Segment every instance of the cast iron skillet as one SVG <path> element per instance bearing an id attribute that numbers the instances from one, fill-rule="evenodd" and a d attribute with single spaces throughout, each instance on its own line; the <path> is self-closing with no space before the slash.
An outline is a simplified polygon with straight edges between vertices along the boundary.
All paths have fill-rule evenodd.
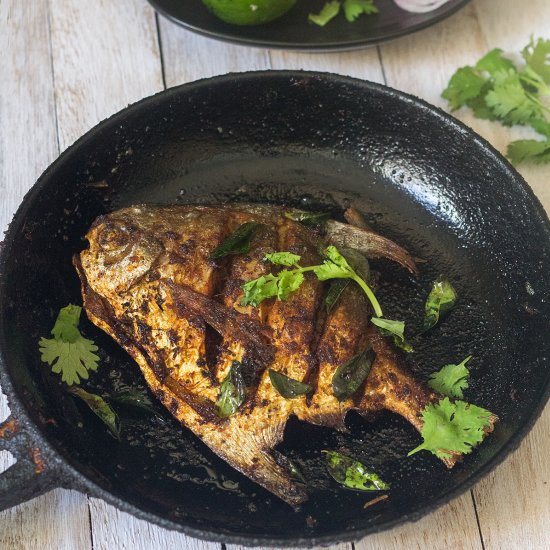
<path id="1" fill-rule="evenodd" d="M 519 175 L 485 142 L 449 116 L 419 100 L 382 86 L 334 75 L 293 72 L 262 72 L 223 76 L 177 87 L 131 106 L 90 131 L 49 167 L 25 198 L 6 235 L 0 261 L 0 382 L 10 401 L 13 416 L 2 429 L 0 444 L 15 454 L 19 462 L 0 477 L 0 510 L 60 485 L 87 492 L 147 520 L 206 539 L 244 544 L 309 545 L 349 540 L 417 518 L 470 487 L 515 448 L 538 416 L 549 394 L 549 359 L 550 226 L 543 209 Z M 228 467 L 158 405 L 156 415 L 118 409 L 124 423 L 120 442 L 116 442 L 89 411 L 65 392 L 58 380 L 38 358 L 37 340 L 48 333 L 60 306 L 80 302 L 79 287 L 70 256 L 87 245 L 81 238 L 97 215 L 134 203 L 217 203 L 225 200 L 271 202 L 331 211 L 337 218 L 350 203 L 364 211 L 370 224 L 407 247 L 424 262 L 417 280 L 393 265 L 375 264 L 383 274 L 379 297 L 389 318 L 405 319 L 416 350 L 406 362 L 420 378 L 471 353 L 472 380 L 466 398 L 497 413 L 501 420 L 493 436 L 451 472 L 427 452 L 406 459 L 406 453 L 420 442 L 413 429 L 395 416 L 383 414 L 370 424 L 350 415 L 348 435 L 291 421 L 281 450 L 299 464 L 310 486 L 311 500 L 297 512 Z M 366 462 L 393 484 L 388 501 L 363 510 L 371 495 L 340 489 L 326 477 L 320 450 L 337 448 Z M 137 366 L 106 335 L 85 321 L 83 331 L 101 347 L 102 366 L 85 387 L 104 395 L 125 387 L 145 387 Z M 453 280 L 460 297 L 458 306 L 443 323 L 426 336 L 417 336 L 426 291 L 439 272 Z"/>
<path id="2" fill-rule="evenodd" d="M 318 0 L 300 0 L 294 8 L 284 16 L 270 23 L 257 26 L 240 26 L 227 24 L 216 17 L 205 7 L 201 0 L 149 0 L 150 4 L 160 13 L 172 21 L 190 30 L 208 37 L 243 45 L 307 51 L 337 51 L 358 49 L 397 38 L 420 30 L 444 20 L 466 5 L 470 0 L 450 0 L 439 8 L 427 13 L 411 13 L 400 8 L 391 0 L 375 0 L 380 13 L 367 17 L 361 17 L 352 24 L 346 21 L 342 14 L 323 28 L 308 22 L 308 13 L 318 13 L 323 4 Z"/>

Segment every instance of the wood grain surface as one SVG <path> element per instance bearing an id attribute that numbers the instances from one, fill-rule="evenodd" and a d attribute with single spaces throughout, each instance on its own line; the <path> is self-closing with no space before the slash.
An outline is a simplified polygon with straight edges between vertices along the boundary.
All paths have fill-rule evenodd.
<path id="1" fill-rule="evenodd" d="M 294 69 L 329 71 L 385 83 L 447 108 L 439 94 L 457 67 L 473 63 L 492 46 L 516 52 L 527 43 L 530 35 L 550 37 L 550 0 L 476 0 L 451 18 L 434 27 L 377 48 L 350 53 L 313 54 L 273 51 L 233 46 L 194 35 L 157 16 L 144 0 L 0 0 L 0 230 L 4 230 L 26 191 L 52 160 L 90 127 L 130 103 L 168 87 L 217 74 L 247 70 Z M 337 545 L 331 550 L 458 549 L 550 549 L 550 407 L 548 407 L 517 451 L 473 489 L 422 520 L 367 538 L 353 545 Z M 153 550 L 184 548 L 191 550 L 221 550 L 221 545 L 199 541 L 146 523 L 99 501 L 71 491 L 58 490 L 0 514 L 0 549 Z M 466 110 L 453 113 L 503 152 L 509 140 L 530 135 L 529 131 L 474 119 Z M 547 210 L 550 210 L 550 168 L 527 166 L 520 170 Z M 9 414 L 5 399 L 0 393 L 0 422 Z M 0 453 L 0 472 L 8 466 L 8 457 Z"/>

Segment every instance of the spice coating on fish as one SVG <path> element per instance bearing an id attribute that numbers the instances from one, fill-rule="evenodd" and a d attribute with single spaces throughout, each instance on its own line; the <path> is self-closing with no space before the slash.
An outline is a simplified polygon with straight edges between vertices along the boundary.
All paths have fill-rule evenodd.
<path id="1" fill-rule="evenodd" d="M 366 415 L 385 409 L 398 413 L 420 430 L 422 408 L 439 397 L 417 381 L 403 367 L 385 339 L 369 324 L 370 305 L 357 286 L 350 283 L 331 312 L 324 313 L 325 284 L 307 272 L 304 283 L 284 301 L 265 300 L 258 308 L 241 305 L 243 283 L 274 271 L 274 266 L 264 261 L 266 253 L 285 250 L 300 255 L 303 266 L 322 263 L 319 251 L 323 244 L 358 247 L 368 257 L 388 257 L 414 272 L 415 262 L 403 248 L 369 230 L 330 221 L 325 226 L 325 233 L 304 226 L 285 217 L 284 208 L 265 205 L 188 206 L 132 206 L 98 218 L 87 233 L 89 247 L 73 259 L 81 280 L 84 307 L 91 321 L 114 338 L 135 360 L 154 394 L 180 422 L 237 470 L 290 504 L 298 505 L 308 498 L 304 486 L 293 480 L 282 459 L 273 449 L 282 440 L 284 427 L 292 414 L 307 422 L 343 429 L 345 414 L 352 408 Z M 366 381 L 356 394 L 341 403 L 332 393 L 331 380 L 338 367 L 369 346 L 377 355 Z M 242 405 L 229 418 L 220 418 L 216 406 L 221 384 L 235 360 L 245 364 L 252 372 Z M 242 224 L 251 222 L 261 224 L 251 240 L 248 253 L 211 260 L 212 251 Z M 285 400 L 270 383 L 268 368 L 313 386 L 313 394 Z"/>

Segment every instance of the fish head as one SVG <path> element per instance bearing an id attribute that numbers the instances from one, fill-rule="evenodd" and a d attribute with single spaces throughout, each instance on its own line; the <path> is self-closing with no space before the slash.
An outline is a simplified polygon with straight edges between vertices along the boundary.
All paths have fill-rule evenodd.
<path id="1" fill-rule="evenodd" d="M 153 234 L 140 224 L 139 218 L 128 215 L 130 209 L 98 218 L 86 236 L 89 243 L 89 248 L 81 253 L 80 258 L 89 283 L 93 289 L 101 293 L 112 292 L 120 295 L 128 290 L 151 271 L 163 250 L 162 244 L 155 238 Z"/>

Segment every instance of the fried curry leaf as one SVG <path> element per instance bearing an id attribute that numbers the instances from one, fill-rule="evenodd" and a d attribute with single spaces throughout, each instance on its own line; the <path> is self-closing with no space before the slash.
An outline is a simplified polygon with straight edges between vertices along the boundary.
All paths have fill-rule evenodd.
<path id="1" fill-rule="evenodd" d="M 355 394 L 367 377 L 370 371 L 375 358 L 375 352 L 369 348 L 358 354 L 338 368 L 332 378 L 332 386 L 334 395 L 339 401 L 343 401 Z"/>
<path id="2" fill-rule="evenodd" d="M 464 365 L 473 357 L 468 355 L 460 364 L 450 364 L 446 365 L 436 372 L 432 374 L 428 382 L 429 386 L 437 392 L 447 396 L 463 398 L 463 390 L 468 388 L 469 369 Z"/>
<path id="3" fill-rule="evenodd" d="M 291 266 L 296 266 L 301 258 L 299 255 L 289 252 L 276 252 L 274 253 L 270 253 L 265 255 L 264 260 L 268 261 L 276 265 Z"/>
<path id="4" fill-rule="evenodd" d="M 126 406 L 142 409 L 153 414 L 157 414 L 149 397 L 144 391 L 132 388 L 114 393 L 108 398 L 111 402 Z"/>
<path id="5" fill-rule="evenodd" d="M 300 469 L 296 463 L 290 459 L 287 459 L 288 464 L 288 468 L 290 475 L 294 480 L 299 482 L 300 483 L 305 484 L 307 483 L 305 478 Z"/>
<path id="6" fill-rule="evenodd" d="M 380 329 L 380 333 L 384 336 L 392 336 L 395 345 L 408 353 L 413 351 L 412 345 L 406 340 L 404 335 L 405 323 L 401 321 L 390 320 L 382 318 L 372 317 L 371 322 Z"/>
<path id="7" fill-rule="evenodd" d="M 345 289 L 350 283 L 350 279 L 338 279 L 331 281 L 331 282 L 325 298 L 325 305 L 327 313 L 331 311 L 339 299 Z"/>
<path id="8" fill-rule="evenodd" d="M 95 353 L 98 349 L 94 342 L 83 337 L 79 331 L 78 326 L 82 307 L 70 304 L 60 310 L 57 319 L 51 332 L 54 338 L 48 339 L 42 337 L 39 342 L 39 348 L 41 355 L 41 360 L 52 367 L 52 372 L 62 375 L 62 381 L 68 385 L 79 384 L 82 379 L 89 379 L 89 371 L 97 371 L 99 358 Z"/>
<path id="9" fill-rule="evenodd" d="M 234 360 L 227 375 L 221 384 L 220 389 L 220 393 L 216 404 L 218 411 L 218 415 L 222 418 L 227 418 L 235 413 L 245 400 L 245 384 L 242 371 L 242 364 Z"/>
<path id="10" fill-rule="evenodd" d="M 312 390 L 312 386 L 294 379 L 272 369 L 268 370 L 270 381 L 279 394 L 286 399 L 291 399 L 310 393 Z"/>
<path id="11" fill-rule="evenodd" d="M 262 225 L 262 224 L 252 222 L 248 222 L 241 225 L 219 245 L 214 249 L 210 255 L 210 259 L 216 259 L 224 257 L 228 255 L 244 254 L 249 252 L 250 248 L 250 242 Z"/>
<path id="12" fill-rule="evenodd" d="M 98 395 L 88 392 L 80 387 L 71 386 L 68 391 L 73 395 L 81 399 L 100 420 L 106 425 L 110 432 L 116 439 L 120 439 L 120 423 L 117 415 L 110 405 L 101 397 Z"/>
<path id="13" fill-rule="evenodd" d="M 491 427 L 494 416 L 490 411 L 463 401 L 450 402 L 448 396 L 436 403 L 431 403 L 427 405 L 422 414 L 423 426 L 421 433 L 424 442 L 407 454 L 410 456 L 422 450 L 427 450 L 441 459 L 450 458 L 456 453 L 467 454 L 483 440 L 486 429 Z"/>
<path id="14" fill-rule="evenodd" d="M 298 210 L 293 210 L 285 212 L 285 217 L 293 221 L 298 222 L 306 226 L 317 226 L 322 224 L 330 218 L 330 214 L 328 213 L 311 212 Z"/>
<path id="15" fill-rule="evenodd" d="M 438 323 L 440 317 L 452 309 L 456 303 L 457 295 L 455 290 L 448 279 L 441 275 L 434 283 L 425 304 L 425 315 L 422 329 L 424 332 L 430 329 Z"/>
<path id="16" fill-rule="evenodd" d="M 363 463 L 334 451 L 323 451 L 326 455 L 326 464 L 328 472 L 333 479 L 340 484 L 348 488 L 363 491 L 385 491 L 390 489 L 390 485 L 386 483 L 374 472 L 366 467 Z"/>

